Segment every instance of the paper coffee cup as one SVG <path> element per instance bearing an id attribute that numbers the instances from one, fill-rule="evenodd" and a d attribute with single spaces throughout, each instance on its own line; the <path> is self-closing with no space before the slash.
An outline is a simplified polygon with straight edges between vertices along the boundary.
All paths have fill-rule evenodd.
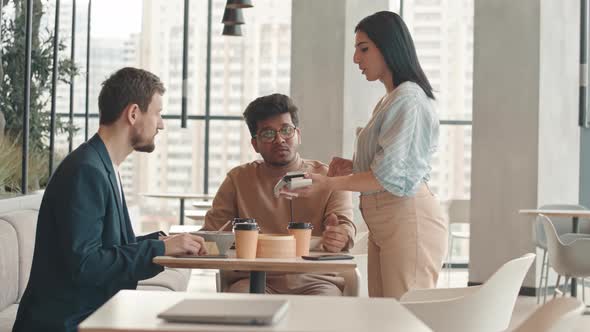
<path id="1" fill-rule="evenodd" d="M 309 223 L 299 222 L 290 222 L 288 225 L 288 233 L 294 236 L 296 240 L 296 256 L 302 256 L 309 255 L 310 244 L 313 227 L 313 224 Z"/>
<path id="2" fill-rule="evenodd" d="M 236 223 L 233 228 L 235 235 L 236 258 L 252 259 L 256 258 L 256 253 L 258 237 L 259 229 L 257 223 Z"/>

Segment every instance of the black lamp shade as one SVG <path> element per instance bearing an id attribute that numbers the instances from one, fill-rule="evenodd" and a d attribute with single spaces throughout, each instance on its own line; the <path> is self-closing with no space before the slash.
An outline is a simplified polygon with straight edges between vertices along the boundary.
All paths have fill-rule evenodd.
<path id="1" fill-rule="evenodd" d="M 249 8 L 253 7 L 251 0 L 227 0 L 226 7 L 227 8 L 234 8 L 232 9 L 241 8 Z"/>
<path id="2" fill-rule="evenodd" d="M 240 25 L 224 25 L 222 35 L 229 36 L 242 36 L 242 30 Z"/>
<path id="3" fill-rule="evenodd" d="M 239 9 L 225 8 L 224 14 L 223 16 L 222 23 L 226 25 L 232 25 L 243 24 L 245 23 L 241 8 Z"/>

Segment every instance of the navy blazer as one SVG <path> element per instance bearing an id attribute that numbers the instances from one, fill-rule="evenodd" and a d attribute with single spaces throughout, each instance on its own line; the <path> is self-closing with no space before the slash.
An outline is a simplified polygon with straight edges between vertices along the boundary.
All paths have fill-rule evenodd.
<path id="1" fill-rule="evenodd" d="M 135 289 L 139 280 L 151 278 L 163 270 L 161 266 L 152 263 L 154 256 L 164 255 L 164 242 L 157 240 L 157 233 L 135 238 L 131 225 L 124 196 L 120 197 L 117 188 L 116 174 L 105 146 L 98 133 L 87 142 L 83 144 L 65 158 L 51 178 L 43 196 L 37 223 L 35 246 L 30 277 L 19 307 L 13 331 L 76 331 L 78 324 L 87 317 L 121 289 Z"/>

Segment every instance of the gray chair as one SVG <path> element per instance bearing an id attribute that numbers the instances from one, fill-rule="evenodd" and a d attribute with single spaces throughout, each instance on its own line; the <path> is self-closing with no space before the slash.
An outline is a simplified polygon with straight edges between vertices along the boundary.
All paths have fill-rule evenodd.
<path id="1" fill-rule="evenodd" d="M 543 289 L 543 303 L 546 303 L 547 292 L 548 286 L 547 288 L 549 266 L 547 254 L 547 243 L 545 231 L 541 221 L 538 217 L 533 223 L 533 243 L 539 248 L 543 250 L 542 264 L 537 295 L 537 305 L 540 301 L 541 289 Z M 581 236 L 578 234 L 572 233 L 572 225 L 571 218 L 563 217 L 554 217 L 556 233 L 564 240 L 567 241 Z M 587 208 L 581 205 L 563 204 L 547 204 L 539 207 L 539 209 L 550 210 L 587 210 Z M 587 230 L 581 229 L 582 233 Z M 590 236 L 590 234 L 586 234 L 585 236 Z M 582 221 L 580 221 L 581 227 L 582 225 Z M 584 281 L 582 281 L 582 285 L 584 285 Z M 545 282 L 543 286 L 543 281 Z"/>
<path id="2" fill-rule="evenodd" d="M 590 237 L 579 234 L 573 234 L 579 236 L 566 238 L 559 236 L 553 222 L 546 215 L 540 215 L 539 218 L 541 221 L 546 235 L 548 258 L 549 263 L 554 270 L 558 273 L 555 296 L 559 288 L 559 284 L 562 276 L 566 277 L 562 297 L 567 293 L 567 289 L 568 283 L 571 278 L 584 278 L 590 276 L 590 257 L 588 254 L 590 251 Z"/>
<path id="3" fill-rule="evenodd" d="M 455 239 L 469 240 L 470 236 L 470 231 L 457 231 L 452 229 L 453 224 L 470 224 L 470 200 L 451 200 L 447 202 L 448 206 L 448 216 L 449 244 L 447 254 L 447 280 L 450 287 L 450 280 L 453 258 L 453 248 Z"/>

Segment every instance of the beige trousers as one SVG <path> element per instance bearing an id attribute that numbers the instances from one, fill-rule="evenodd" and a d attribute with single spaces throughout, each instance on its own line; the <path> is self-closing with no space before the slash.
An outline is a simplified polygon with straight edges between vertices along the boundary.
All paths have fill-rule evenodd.
<path id="1" fill-rule="evenodd" d="M 435 287 L 447 248 L 447 224 L 444 218 L 438 200 L 424 183 L 413 197 L 399 197 L 387 192 L 361 196 L 360 207 L 364 219 L 369 230 L 368 267 L 368 284 L 370 297 L 393 297 L 398 299 L 410 289 Z"/>
<path id="2" fill-rule="evenodd" d="M 270 294 L 283 294 L 308 295 L 341 296 L 344 285 L 344 279 L 334 274 L 326 274 L 322 275 L 316 274 L 302 274 L 296 273 L 292 274 L 278 273 L 267 273 L 265 293 Z M 230 287 L 224 292 L 241 293 L 249 293 L 249 277 L 244 279 L 240 279 L 236 281 L 231 281 Z"/>

